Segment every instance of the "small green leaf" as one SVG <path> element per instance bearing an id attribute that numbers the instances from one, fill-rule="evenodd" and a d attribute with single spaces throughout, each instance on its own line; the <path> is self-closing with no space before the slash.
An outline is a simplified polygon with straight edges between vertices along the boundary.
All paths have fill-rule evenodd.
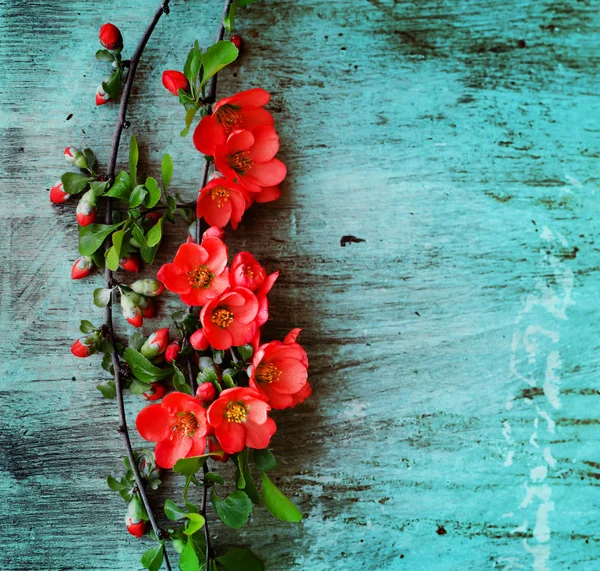
<path id="1" fill-rule="evenodd" d="M 194 86 L 202 63 L 202 51 L 199 47 L 198 41 L 196 40 L 193 47 L 190 51 L 186 60 L 183 72 L 192 87 Z"/>
<path id="2" fill-rule="evenodd" d="M 98 50 L 95 55 L 97 61 L 104 62 L 111 62 L 115 60 L 115 57 L 110 51 L 106 50 Z"/>
<path id="3" fill-rule="evenodd" d="M 97 160 L 95 155 L 91 149 L 89 148 L 84 148 L 82 152 L 83 152 L 84 156 L 85 156 L 88 167 L 88 170 L 93 171 L 96 165 Z"/>
<path id="4" fill-rule="evenodd" d="M 199 108 L 195 106 L 193 107 L 189 107 L 186 112 L 185 121 L 186 127 L 180 132 L 180 136 L 183 137 L 187 136 L 188 133 L 194 118 Z"/>
<path id="5" fill-rule="evenodd" d="M 119 257 L 116 251 L 114 246 L 111 246 L 105 253 L 105 257 L 106 263 L 109 269 L 113 271 L 117 270 L 119 266 Z"/>
<path id="6" fill-rule="evenodd" d="M 137 184 L 137 166 L 139 158 L 139 151 L 136 137 L 133 134 L 130 140 L 129 157 L 129 170 L 132 181 L 134 188 Z"/>
<path id="7" fill-rule="evenodd" d="M 227 65 L 235 61 L 239 53 L 234 44 L 228 40 L 224 40 L 216 43 L 209 47 L 202 57 L 202 61 L 203 71 L 201 85 L 202 86 L 215 74 Z"/>
<path id="8" fill-rule="evenodd" d="M 141 559 L 141 563 L 145 569 L 147 569 L 150 571 L 159 571 L 162 565 L 163 561 L 163 552 L 164 548 L 162 544 L 159 544 L 149 549 L 142 555 Z"/>
<path id="9" fill-rule="evenodd" d="M 163 157 L 161 165 L 161 173 L 163 189 L 165 193 L 166 193 L 172 177 L 173 171 L 173 164 L 171 156 L 166 153 Z"/>
<path id="10" fill-rule="evenodd" d="M 222 376 L 222 380 L 223 384 L 226 388 L 235 388 L 236 386 L 235 381 L 234 383 L 233 379 L 229 373 L 227 373 L 223 372 Z"/>
<path id="11" fill-rule="evenodd" d="M 225 481 L 223 477 L 213 472 L 207 472 L 204 476 L 205 479 L 211 482 L 223 485 Z"/>
<path id="12" fill-rule="evenodd" d="M 151 248 L 147 245 L 145 236 L 142 231 L 137 224 L 133 224 L 133 237 L 140 245 L 140 253 L 144 261 L 148 264 L 152 264 L 158 248 L 158 246 Z"/>
<path id="13" fill-rule="evenodd" d="M 145 201 L 144 205 L 148 208 L 153 208 L 159 201 L 161 196 L 161 192 L 159 188 L 156 180 L 152 177 L 147 177 L 145 182 L 145 186 L 148 192 L 148 195 Z"/>
<path id="14" fill-rule="evenodd" d="M 105 196 L 117 198 L 118 200 L 128 201 L 131 193 L 135 185 L 133 183 L 130 174 L 124 171 L 120 171 L 115 179 L 113 184 L 108 192 L 106 192 Z"/>
<path id="15" fill-rule="evenodd" d="M 163 379 L 169 376 L 172 372 L 172 368 L 164 369 L 159 368 L 154 365 L 140 353 L 130 347 L 125 349 L 123 356 L 129 365 L 135 377 L 144 383 L 149 383 Z"/>
<path id="16" fill-rule="evenodd" d="M 86 320 L 81 320 L 79 328 L 81 332 L 85 334 L 90 333 L 96 330 L 96 328 L 90 321 Z"/>
<path id="17" fill-rule="evenodd" d="M 194 547 L 194 543 L 193 538 L 189 537 L 186 545 L 180 555 L 179 566 L 181 571 L 201 571 L 200 563 Z"/>
<path id="18" fill-rule="evenodd" d="M 157 246 L 160 242 L 162 238 L 162 228 L 164 217 L 161 217 L 155 225 L 148 231 L 146 235 L 146 239 L 148 247 L 152 247 Z"/>
<path id="19" fill-rule="evenodd" d="M 120 482 L 110 475 L 108 476 L 107 477 L 107 481 L 108 487 L 112 490 L 117 492 L 128 488 L 126 486 Z"/>
<path id="20" fill-rule="evenodd" d="M 107 79 L 107 80 L 102 82 L 102 86 L 105 92 L 105 93 L 109 95 L 110 99 L 116 99 L 120 94 L 122 89 L 121 72 L 118 68 Z"/>
<path id="21" fill-rule="evenodd" d="M 302 514 L 286 495 L 269 479 L 265 472 L 262 472 L 262 497 L 267 510 L 278 519 L 289 522 L 299 522 L 302 518 Z"/>
<path id="22" fill-rule="evenodd" d="M 134 378 L 129 387 L 130 392 L 136 395 L 140 395 L 145 393 L 151 391 L 152 385 L 148 383 L 144 383 Z"/>
<path id="23" fill-rule="evenodd" d="M 238 483 L 238 488 L 243 488 L 254 504 L 257 505 L 260 503 L 260 497 L 249 468 L 248 462 L 249 448 L 245 448 L 237 456 L 238 469 L 240 476 Z"/>
<path id="24" fill-rule="evenodd" d="M 184 458 L 177 461 L 173 467 L 173 471 L 179 473 L 188 477 L 195 475 L 202 467 L 206 461 L 206 456 L 195 456 L 197 457 Z"/>
<path id="25" fill-rule="evenodd" d="M 241 528 L 247 521 L 252 510 L 252 502 L 245 492 L 237 490 L 230 494 L 224 499 L 219 496 L 213 487 L 211 495 L 211 499 L 216 511 L 220 518 L 225 524 L 234 529 Z"/>
<path id="26" fill-rule="evenodd" d="M 91 255 L 101 246 L 108 235 L 115 230 L 122 226 L 123 222 L 111 225 L 97 224 L 93 224 L 86 226 L 80 227 L 79 232 L 79 252 L 83 255 Z"/>
<path id="27" fill-rule="evenodd" d="M 223 20 L 223 24 L 228 33 L 231 33 L 234 25 L 236 6 L 236 2 L 232 2 L 230 6 L 229 10 L 227 14 Z"/>
<path id="28" fill-rule="evenodd" d="M 78 194 L 87 189 L 90 182 L 95 179 L 92 177 L 87 177 L 76 173 L 68 172 L 62 175 L 61 178 L 63 185 L 64 192 L 68 194 L 74 195 Z"/>
<path id="29" fill-rule="evenodd" d="M 264 472 L 273 469 L 276 465 L 276 461 L 274 455 L 267 449 L 262 449 L 258 450 L 253 450 L 253 456 L 254 462 L 256 466 L 259 470 Z"/>
<path id="30" fill-rule="evenodd" d="M 141 205 L 148 193 L 144 185 L 137 185 L 133 190 L 129 198 L 129 202 L 130 208 L 135 208 Z"/>
<path id="31" fill-rule="evenodd" d="M 258 559 L 256 555 L 249 550 L 245 548 L 234 547 L 229 549 L 225 555 L 216 558 L 218 562 L 225 566 L 227 571 L 264 571 L 264 564 Z"/>
<path id="32" fill-rule="evenodd" d="M 137 351 L 139 351 L 145 341 L 145 337 L 140 331 L 136 331 L 129 337 L 128 342 L 128 346 Z"/>
<path id="33" fill-rule="evenodd" d="M 205 518 L 201 514 L 195 513 L 189 513 L 185 515 L 189 520 L 189 522 L 183 532 L 190 537 L 192 535 L 203 527 L 205 523 Z"/>
<path id="34" fill-rule="evenodd" d="M 181 370 L 174 364 L 172 364 L 174 370 L 174 374 L 172 380 L 173 385 L 176 390 L 190 395 L 192 394 L 191 388 L 187 382 L 185 377 Z"/>
<path id="35" fill-rule="evenodd" d="M 94 181 L 90 183 L 90 191 L 91 189 L 93 195 L 97 198 L 103 195 L 106 190 L 108 186 L 108 181 Z"/>
<path id="36" fill-rule="evenodd" d="M 178 507 L 172 500 L 168 499 L 165 501 L 164 510 L 165 514 L 169 520 L 173 521 L 177 521 L 182 519 L 186 516 L 186 512 Z"/>
<path id="37" fill-rule="evenodd" d="M 253 349 L 251 345 L 243 345 L 245 346 L 241 346 L 237 347 L 238 353 L 239 351 L 240 356 L 244 362 L 248 362 L 252 357 L 253 353 Z"/>
<path id="38" fill-rule="evenodd" d="M 111 380 L 112 381 L 104 381 L 95 386 L 102 394 L 106 398 L 110 399 L 114 399 L 116 395 L 116 389 L 115 382 Z"/>
<path id="39" fill-rule="evenodd" d="M 106 307 L 110 301 L 111 297 L 112 289 L 104 288 L 96 288 L 93 293 L 93 300 L 94 304 L 98 307 Z"/>

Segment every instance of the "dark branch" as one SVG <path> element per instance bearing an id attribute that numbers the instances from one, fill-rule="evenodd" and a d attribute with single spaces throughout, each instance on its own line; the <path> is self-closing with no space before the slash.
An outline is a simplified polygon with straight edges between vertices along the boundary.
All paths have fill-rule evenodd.
<path id="1" fill-rule="evenodd" d="M 119 419 L 119 431 L 122 436 L 136 484 L 137 490 L 146 510 L 152 527 L 158 539 L 164 538 L 164 534 L 157 522 L 145 490 L 144 482 L 140 474 L 138 465 L 134 455 L 127 427 L 127 422 L 124 404 L 120 362 L 116 347 L 112 316 L 112 298 L 105 310 L 105 322 L 107 337 L 113 348 L 112 355 Z M 170 0 L 164 0 L 156 11 L 136 48 L 130 61 L 129 70 L 121 98 L 119 113 L 108 164 L 107 178 L 111 183 L 114 179 L 115 171 L 122 131 L 127 124 L 126 117 L 127 108 L 137 67 L 145 47 L 156 25 L 163 13 L 168 13 Z M 106 223 L 110 224 L 112 220 L 112 199 L 107 197 L 106 206 Z M 114 283 L 112 272 L 107 265 L 105 275 L 107 287 Z M 167 570 L 171 571 L 171 566 L 165 549 L 164 554 L 164 562 Z M 108 240 L 104 248 L 111 247 Z"/>

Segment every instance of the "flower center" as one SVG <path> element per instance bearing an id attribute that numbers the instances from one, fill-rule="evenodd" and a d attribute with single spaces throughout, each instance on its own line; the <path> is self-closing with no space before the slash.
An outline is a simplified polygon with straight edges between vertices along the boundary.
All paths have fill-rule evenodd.
<path id="1" fill-rule="evenodd" d="M 241 423 L 246 421 L 247 412 L 246 408 L 243 403 L 237 402 L 230 402 L 227 406 L 225 413 L 225 418 L 228 422 Z"/>
<path id="2" fill-rule="evenodd" d="M 174 431 L 177 432 L 180 437 L 189 437 L 193 436 L 194 432 L 198 427 L 198 423 L 195 415 L 191 412 L 179 412 L 177 416 L 174 427 Z"/>
<path id="3" fill-rule="evenodd" d="M 245 267 L 244 265 L 243 271 L 244 275 L 248 277 L 251 281 L 252 280 L 255 278 L 255 274 L 251 266 L 246 265 Z"/>
<path id="4" fill-rule="evenodd" d="M 257 373 L 257 377 L 260 382 L 266 383 L 270 383 L 279 381 L 282 371 L 276 367 L 272 362 L 267 364 L 263 364 L 258 367 Z"/>
<path id="5" fill-rule="evenodd" d="M 211 190 L 211 196 L 212 200 L 217 201 L 217 207 L 220 208 L 228 201 L 229 197 L 229 191 L 223 187 L 219 186 Z"/>
<path id="6" fill-rule="evenodd" d="M 207 288 L 210 284 L 214 275 L 204 266 L 200 266 L 188 272 L 189 282 L 193 288 Z"/>
<path id="7" fill-rule="evenodd" d="M 234 314 L 228 310 L 223 308 L 219 308 L 212 311 L 211 320 L 215 325 L 224 329 L 225 329 L 233 322 L 234 318 Z"/>
<path id="8" fill-rule="evenodd" d="M 227 135 L 237 127 L 241 122 L 241 117 L 239 113 L 235 107 L 228 105 L 223 105 L 217 112 L 217 119 L 225 129 Z"/>
<path id="9" fill-rule="evenodd" d="M 253 162 L 248 151 L 240 151 L 229 156 L 229 164 L 233 170 L 239 173 L 243 174 L 252 166 Z"/>

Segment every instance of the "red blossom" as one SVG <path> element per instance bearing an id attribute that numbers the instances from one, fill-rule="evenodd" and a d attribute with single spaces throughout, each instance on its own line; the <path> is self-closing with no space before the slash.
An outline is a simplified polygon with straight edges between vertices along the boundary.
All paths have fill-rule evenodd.
<path id="1" fill-rule="evenodd" d="M 260 193 L 263 187 L 273 187 L 279 185 L 285 177 L 287 170 L 284 164 L 278 159 L 274 158 L 279 148 L 279 139 L 273 127 L 268 125 L 262 125 L 249 130 L 241 130 L 233 131 L 222 144 L 216 144 L 214 148 L 214 156 L 216 167 L 225 177 L 236 181 L 247 190 L 251 192 Z"/>
<path id="2" fill-rule="evenodd" d="M 168 91 L 177 96 L 180 89 L 184 91 L 189 91 L 189 83 L 187 79 L 184 74 L 179 71 L 173 70 L 165 70 L 162 75 L 162 81 L 163 85 Z"/>
<path id="3" fill-rule="evenodd" d="M 279 275 L 278 271 L 268 275 L 256 294 L 257 299 L 259 303 L 259 308 L 256 320 L 256 326 L 261 327 L 268 319 L 269 314 L 268 309 L 268 301 L 267 296 L 273 286 Z"/>
<path id="4" fill-rule="evenodd" d="M 153 358 L 163 353 L 166 349 L 169 339 L 169 328 L 161 328 L 150 335 L 141 347 L 140 352 L 147 358 Z"/>
<path id="5" fill-rule="evenodd" d="M 292 407 L 305 400 L 311 393 L 311 388 L 308 382 L 308 359 L 305 351 L 296 341 L 301 329 L 294 329 L 286 337 L 283 342 L 275 341 L 261 345 L 253 356 L 249 386 L 266 399 L 274 409 L 282 409 Z"/>
<path id="6" fill-rule="evenodd" d="M 211 226 L 202 234 L 202 238 L 204 239 L 209 237 L 213 237 L 218 238 L 222 240 L 224 240 L 225 236 L 225 232 L 222 229 L 215 226 Z"/>
<path id="7" fill-rule="evenodd" d="M 141 436 L 146 440 L 157 443 L 155 450 L 155 457 L 157 465 L 163 468 L 172 468 L 178 459 L 204 454 L 206 444 L 205 438 L 207 433 L 206 412 L 199 400 L 189 395 L 179 392 L 172 392 L 165 397 L 160 404 L 149 405 L 140 411 L 136 419 L 136 426 Z"/>
<path id="8" fill-rule="evenodd" d="M 173 263 L 164 264 L 159 270 L 157 276 L 167 289 L 180 295 L 181 301 L 187 305 L 202 306 L 223 292 L 228 286 L 228 270 L 226 266 L 228 253 L 226 245 L 220 240 L 216 238 L 205 238 L 201 244 L 187 243 L 180 246 Z"/>
<path id="9" fill-rule="evenodd" d="M 232 287 L 238 286 L 245 287 L 254 292 L 264 283 L 266 276 L 266 272 L 263 266 L 257 262 L 253 255 L 247 252 L 241 252 L 236 255 L 232 262 L 229 275 L 229 280 Z"/>
<path id="10" fill-rule="evenodd" d="M 265 449 L 269 444 L 270 440 L 276 429 L 276 424 L 268 415 L 271 406 L 260 397 L 259 393 L 249 388 L 241 387 L 224 390 L 219 397 L 209 408 L 207 414 L 208 422 L 214 429 L 215 435 L 223 450 L 230 454 L 242 451 L 246 446 L 256 449 Z"/>
<path id="11" fill-rule="evenodd" d="M 235 287 L 215 298 L 204 306 L 200 314 L 200 318 L 205 335 L 212 347 L 219 350 L 226 350 L 233 346 L 240 346 L 249 342 L 255 334 L 256 328 L 255 320 L 259 306 L 256 296 L 248 289 L 241 287 Z"/>
<path id="12" fill-rule="evenodd" d="M 270 94 L 261 88 L 254 88 L 223 99 L 216 103 L 212 114 L 204 117 L 194 131 L 193 142 L 197 149 L 204 154 L 212 156 L 216 145 L 224 145 L 228 136 L 235 130 L 250 129 L 263 125 L 270 126 L 274 124 L 271 114 L 263 108 L 270 100 Z"/>
<path id="13" fill-rule="evenodd" d="M 216 390 L 214 386 L 211 382 L 204 382 L 199 385 L 196 392 L 196 396 L 201 402 L 208 403 L 212 402 L 216 398 L 217 394 Z"/>
<path id="14" fill-rule="evenodd" d="M 123 44 L 122 36 L 120 30 L 114 25 L 110 23 L 106 23 L 100 28 L 99 32 L 99 36 L 100 42 L 102 46 L 109 50 L 113 50 L 121 48 Z"/>
<path id="15" fill-rule="evenodd" d="M 204 218 L 208 224 L 212 226 L 222 228 L 231 221 L 231 226 L 235 230 L 241 220 L 247 205 L 248 200 L 248 196 L 246 192 L 242 187 L 222 176 L 214 178 L 201 189 L 198 197 L 196 213 L 198 218 Z"/>
<path id="16" fill-rule="evenodd" d="M 198 351 L 206 351 L 209 347 L 209 343 L 203 330 L 198 328 L 190 337 L 190 343 L 193 348 Z"/>
<path id="17" fill-rule="evenodd" d="M 175 361 L 181 349 L 181 345 L 179 340 L 175 340 L 170 343 L 167 347 L 165 353 L 165 358 L 167 362 L 171 363 Z"/>

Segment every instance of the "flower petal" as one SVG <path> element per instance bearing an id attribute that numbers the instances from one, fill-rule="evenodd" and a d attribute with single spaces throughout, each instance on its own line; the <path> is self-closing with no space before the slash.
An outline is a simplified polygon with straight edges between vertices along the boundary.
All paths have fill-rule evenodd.
<path id="1" fill-rule="evenodd" d="M 215 146 L 220 145 L 224 145 L 226 141 L 226 132 L 222 125 L 212 116 L 204 116 L 196 128 L 193 135 L 193 143 L 197 150 L 206 155 L 213 156 Z"/>
<path id="2" fill-rule="evenodd" d="M 163 468 L 172 468 L 178 460 L 186 457 L 192 446 L 192 439 L 188 437 L 181 437 L 177 432 L 172 432 L 169 437 L 158 442 L 155 449 L 155 457 L 157 465 Z"/>
<path id="3" fill-rule="evenodd" d="M 286 166 L 278 159 L 274 158 L 264 163 L 255 163 L 245 172 L 245 178 L 262 187 L 266 187 L 275 186 L 281 183 L 285 178 L 287 171 Z"/>
<path id="4" fill-rule="evenodd" d="M 254 143 L 249 150 L 250 158 L 257 163 L 265 163 L 273 158 L 279 149 L 279 139 L 275 130 L 272 126 L 264 125 L 253 129 L 252 133 L 254 137 Z"/>
<path id="5" fill-rule="evenodd" d="M 246 444 L 246 431 L 244 427 L 241 423 L 229 422 L 225 421 L 219 426 L 215 428 L 215 435 L 221 446 L 224 451 L 230 454 L 236 453 L 242 451 Z"/>
<path id="6" fill-rule="evenodd" d="M 188 276 L 184 273 L 173 263 L 166 263 L 158 271 L 157 278 L 171 292 L 180 294 L 189 291 L 191 287 Z"/>
<path id="7" fill-rule="evenodd" d="M 228 155 L 232 155 L 238 152 L 245 151 L 251 148 L 255 141 L 253 133 L 247 130 L 237 130 L 230 134 L 225 145 Z"/>
<path id="8" fill-rule="evenodd" d="M 283 341 L 284 344 L 289 344 L 294 343 L 296 342 L 298 337 L 302 330 L 301 328 L 295 328 L 289 332 L 286 336 Z"/>
<path id="9" fill-rule="evenodd" d="M 273 201 L 279 199 L 281 195 L 281 191 L 279 186 L 266 186 L 261 188 L 261 191 L 254 196 L 257 203 L 265 203 Z"/>
<path id="10" fill-rule="evenodd" d="M 173 420 L 168 411 L 159 404 L 155 404 L 144 407 L 138 414 L 136 420 L 136 427 L 143 439 L 150 441 L 157 442 L 167 437 L 170 433 Z"/>
<path id="11" fill-rule="evenodd" d="M 287 394 L 292 394 L 296 393 L 302 389 L 306 383 L 308 378 L 308 373 L 306 367 L 299 361 L 295 359 L 286 359 L 275 363 L 277 367 L 282 373 L 278 381 L 272 383 L 272 389 L 278 393 Z"/>
<path id="12" fill-rule="evenodd" d="M 203 246 L 193 243 L 185 243 L 180 246 L 174 260 L 174 264 L 179 267 L 181 271 L 186 273 L 201 266 L 206 264 L 209 256 L 207 252 Z"/>
<path id="13" fill-rule="evenodd" d="M 273 434 L 276 432 L 276 425 L 274 420 L 270 418 L 267 418 L 266 422 L 262 424 L 257 424 L 249 420 L 245 422 L 246 432 L 246 446 L 256 449 L 263 449 L 267 447 Z"/>
<path id="14" fill-rule="evenodd" d="M 264 109 L 259 107 L 260 108 L 248 108 L 240 109 L 239 113 L 241 120 L 240 125 L 242 129 L 251 130 L 261 125 L 274 126 L 274 121 L 272 115 Z"/>
<path id="15" fill-rule="evenodd" d="M 208 259 L 206 263 L 208 269 L 215 274 L 221 274 L 227 265 L 228 251 L 227 247 L 221 239 L 214 237 L 208 237 L 203 239 L 201 245 L 208 254 Z"/>
<path id="16" fill-rule="evenodd" d="M 239 107 L 264 107 L 270 100 L 270 94 L 262 88 L 254 88 L 252 89 L 243 91 L 228 98 L 220 100 L 215 107 L 215 111 L 224 104 L 233 105 Z"/>

